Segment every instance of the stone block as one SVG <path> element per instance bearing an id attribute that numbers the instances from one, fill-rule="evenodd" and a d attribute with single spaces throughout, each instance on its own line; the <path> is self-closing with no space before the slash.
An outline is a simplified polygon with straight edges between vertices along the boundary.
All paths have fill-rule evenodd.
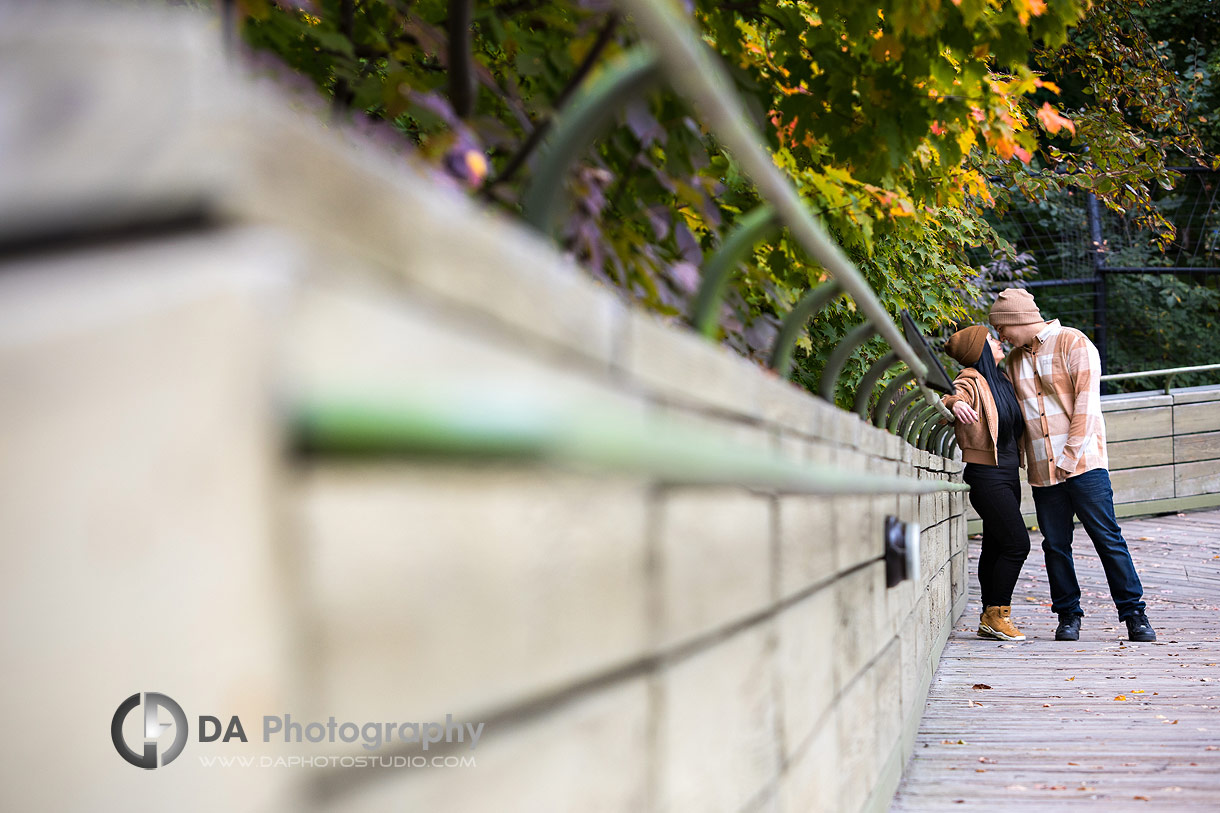
<path id="1" fill-rule="evenodd" d="M 1172 408 L 1167 406 L 1107 412 L 1104 416 L 1108 443 L 1138 439 L 1169 436 L 1174 433 L 1174 424 Z"/>
<path id="2" fill-rule="evenodd" d="M 654 315 L 632 311 L 626 321 L 625 349 L 619 366 L 630 380 L 660 397 L 680 405 L 717 409 L 729 414 L 757 419 L 763 417 L 756 384 L 765 373 L 761 368 L 733 352 L 710 342 L 681 325 L 665 323 Z"/>
<path id="3" fill-rule="evenodd" d="M 840 735 L 837 710 L 832 709 L 821 725 L 790 759 L 787 773 L 783 782 L 781 798 L 784 810 L 814 813 L 841 813 L 844 809 L 839 800 L 840 772 Z"/>
<path id="4" fill-rule="evenodd" d="M 771 499 L 725 489 L 676 489 L 667 491 L 661 500 L 658 521 L 657 579 L 661 617 L 652 621 L 658 644 L 663 647 L 723 627 L 767 606 L 771 599 L 773 518 Z"/>
<path id="5" fill-rule="evenodd" d="M 519 811 L 568 810 L 615 812 L 648 808 L 649 727 L 651 711 L 646 678 L 639 677 L 555 706 L 542 715 L 515 722 L 487 725 L 475 749 L 455 748 L 440 759 L 473 759 L 475 765 L 365 770 L 359 778 L 314 808 L 324 813 L 372 813 L 389 810 Z"/>
<path id="6" fill-rule="evenodd" d="M 842 498 L 799 496 L 780 496 L 779 501 L 779 591 L 781 597 L 786 597 L 815 583 L 832 578 L 836 571 L 836 541 L 834 537 L 836 504 Z"/>
<path id="7" fill-rule="evenodd" d="M 876 557 L 881 548 L 880 529 L 885 517 L 875 517 L 874 512 L 876 498 L 865 495 L 836 497 L 833 511 L 836 549 L 836 570 L 841 571 Z M 854 450 L 840 449 L 836 455 L 835 466 L 842 471 L 866 471 L 867 461 L 864 455 Z"/>
<path id="8" fill-rule="evenodd" d="M 764 420 L 801 435 L 816 437 L 824 435 L 826 424 L 831 420 L 836 408 L 793 382 L 781 379 L 771 373 L 761 371 L 754 385 L 757 390 L 760 412 Z"/>
<path id="9" fill-rule="evenodd" d="M 870 669 L 861 674 L 845 687 L 838 707 L 839 729 L 839 769 L 838 794 L 841 811 L 860 810 L 879 774 L 880 766 L 876 757 L 878 749 L 878 698 L 875 688 L 875 670 Z"/>
<path id="10" fill-rule="evenodd" d="M 838 686 L 835 681 L 834 661 L 839 657 L 835 637 L 838 619 L 834 588 L 826 587 L 786 608 L 777 619 L 778 641 L 778 665 L 783 729 L 789 757 L 810 737 L 836 698 Z"/>
<path id="11" fill-rule="evenodd" d="M 965 550 L 959 545 L 955 546 L 951 543 L 950 573 L 951 583 L 951 598 L 954 603 L 969 592 L 969 584 L 968 559 Z"/>
<path id="12" fill-rule="evenodd" d="M 665 766 L 657 778 L 657 809 L 664 811 L 737 811 L 777 778 L 780 759 L 776 729 L 773 652 L 768 625 L 757 625 L 666 668 L 659 674 L 661 705 L 658 721 L 658 765 Z"/>
<path id="13" fill-rule="evenodd" d="M 1173 451 L 1174 459 L 1179 464 L 1189 462 L 1215 459 L 1220 458 L 1220 432 L 1209 432 L 1185 436 L 1178 436 L 1174 438 L 1174 447 Z"/>
<path id="14" fill-rule="evenodd" d="M 891 638 L 886 646 L 879 654 L 871 667 L 873 688 L 877 697 L 876 714 L 877 743 L 874 755 L 880 765 L 900 743 L 903 719 L 901 702 L 902 682 L 902 653 L 899 638 Z"/>
<path id="15" fill-rule="evenodd" d="M 659 403 L 649 405 L 649 412 L 668 425 L 683 431 L 704 435 L 711 441 L 745 450 L 767 453 L 776 453 L 776 441 L 774 430 L 752 420 L 728 418 L 721 414 L 681 405 Z"/>
<path id="16" fill-rule="evenodd" d="M 858 427 L 859 449 L 870 456 L 885 457 L 889 449 L 889 444 L 887 439 L 888 433 L 862 421 L 852 413 L 854 421 Z"/>
<path id="17" fill-rule="evenodd" d="M 920 639 L 926 639 L 927 632 L 918 626 L 918 605 L 912 607 L 911 613 L 904 621 L 905 634 L 898 636 L 896 643 L 900 651 L 900 685 L 898 694 L 901 718 L 905 720 L 918 708 L 921 712 L 926 698 L 919 691 L 922 677 L 930 671 L 926 662 L 920 659 Z"/>
<path id="18" fill-rule="evenodd" d="M 835 684 L 841 689 L 849 685 L 859 672 L 886 642 L 879 638 L 886 625 L 884 592 L 885 588 L 884 563 L 878 561 L 847 574 L 833 584 L 837 621 L 835 632 L 835 650 L 838 654 L 835 660 Z"/>
<path id="19" fill-rule="evenodd" d="M 1220 460 L 1207 460 L 1180 464 L 1174 467 L 1175 487 L 1175 496 L 1180 497 L 1220 493 Z"/>
<path id="20" fill-rule="evenodd" d="M 592 407 L 636 416 L 642 412 L 642 402 L 611 389 L 608 377 L 586 368 L 563 367 L 481 325 L 466 324 L 438 308 L 402 297 L 384 285 L 355 275 L 342 285 L 314 282 L 301 291 L 290 314 L 282 357 L 286 385 L 292 392 L 392 396 L 400 391 L 414 395 L 434 393 L 508 412 L 518 410 Z"/>
<path id="21" fill-rule="evenodd" d="M 95 250 L 7 259 L 0 277 L 0 413 L 6 428 L 0 460 L 0 609 L 7 620 L 0 635 L 6 657 L 0 713 L 21 736 L 0 744 L 1 807 L 12 810 L 165 810 L 167 798 L 180 811 L 280 809 L 291 777 L 206 769 L 197 758 L 216 751 L 195 742 L 165 771 L 143 771 L 123 762 L 105 737 L 110 718 L 123 699 L 143 690 L 165 691 L 191 715 L 222 712 L 250 719 L 293 704 L 300 664 L 291 645 L 301 630 L 289 607 L 289 577 L 273 534 L 281 470 L 270 375 L 273 337 L 296 257 L 289 247 L 262 231 L 222 230 L 204 235 L 109 245 Z M 140 750 L 139 709 L 128 715 L 128 742 Z M 267 751 L 256 741 L 242 752 L 260 757 Z M 50 765 L 61 758 L 68 772 Z M 159 740 L 162 754 L 172 737 Z"/>
<path id="22" fill-rule="evenodd" d="M 773 437 L 776 451 L 781 457 L 794 462 L 808 462 L 810 442 L 803 438 L 782 430 L 775 430 Z"/>
<path id="23" fill-rule="evenodd" d="M 1161 437 L 1117 442 L 1107 444 L 1107 452 L 1109 459 L 1109 467 L 1111 471 L 1150 466 L 1172 464 L 1174 460 L 1174 437 Z"/>
<path id="24" fill-rule="evenodd" d="M 1173 430 L 1176 435 L 1183 435 L 1204 432 L 1220 431 L 1220 401 L 1209 401 L 1173 406 Z"/>
<path id="25" fill-rule="evenodd" d="M 504 466 L 445 466 L 437 465 L 329 465 L 312 469 L 303 476 L 293 504 L 293 525 L 300 530 L 295 549 L 302 581 L 301 596 L 308 604 L 310 658 L 316 663 L 316 712 L 344 709 L 348 714 L 377 720 L 389 710 L 409 708 L 423 719 L 505 706 L 564 687 L 642 656 L 649 648 L 655 620 L 648 615 L 647 492 L 641 484 Z"/>

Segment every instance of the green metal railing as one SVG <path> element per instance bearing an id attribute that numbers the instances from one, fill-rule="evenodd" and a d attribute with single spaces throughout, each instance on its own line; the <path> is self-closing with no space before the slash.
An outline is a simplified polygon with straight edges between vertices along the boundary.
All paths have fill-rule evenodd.
<path id="1" fill-rule="evenodd" d="M 294 402 L 294 445 L 299 452 L 337 457 L 403 457 L 546 464 L 570 470 L 640 476 L 660 485 L 725 485 L 780 493 L 833 494 L 923 493 L 967 489 L 966 484 L 846 471 L 835 467 L 790 460 L 773 452 L 727 442 L 674 422 L 592 404 L 481 386 L 476 390 L 433 388 L 397 394 L 303 395 Z"/>
<path id="2" fill-rule="evenodd" d="M 950 455 L 957 444 L 952 432 L 936 431 L 940 421 L 952 424 L 953 418 L 932 389 L 951 394 L 953 385 L 907 318 L 904 332 L 890 317 L 863 276 L 810 211 L 789 179 L 775 166 L 722 66 L 673 3 L 654 0 L 620 0 L 620 8 L 634 21 L 645 42 L 610 62 L 558 121 L 525 198 L 525 219 L 550 234 L 560 210 L 568 169 L 612 121 L 621 107 L 658 87 L 663 78 L 697 111 L 712 133 L 754 183 L 765 203 L 741 217 L 706 263 L 688 321 L 703 336 L 716 338 L 718 313 L 730 278 L 756 244 L 783 226 L 832 278 L 810 290 L 783 319 L 769 356 L 769 364 L 781 377 L 790 375 L 795 346 L 810 319 L 841 295 L 849 296 L 865 319 L 832 349 L 817 388 L 818 396 L 833 402 L 839 376 L 852 355 L 871 338 L 881 337 L 892 350 L 869 369 L 856 391 L 853 408 L 863 418 L 872 418 L 873 424 L 891 429 L 918 447 L 944 455 Z M 901 369 L 875 402 L 874 391 L 881 380 L 901 365 Z"/>
<path id="3" fill-rule="evenodd" d="M 1181 374 L 1215 371 L 1220 371 L 1220 364 L 1204 365 L 1162 369 L 1146 371 L 1104 375 L 1099 378 L 1103 382 L 1141 378 L 1165 376 L 1164 392 L 1169 395 L 1174 377 Z"/>

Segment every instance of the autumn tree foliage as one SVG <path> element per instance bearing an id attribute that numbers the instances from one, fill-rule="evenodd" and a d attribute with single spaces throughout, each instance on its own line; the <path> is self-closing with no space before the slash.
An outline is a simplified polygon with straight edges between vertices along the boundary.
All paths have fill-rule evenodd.
<path id="1" fill-rule="evenodd" d="M 929 330 L 968 316 L 977 273 L 967 260 L 967 249 L 1005 250 L 985 215 L 1013 195 L 1036 194 L 1053 184 L 1082 183 L 1115 206 L 1140 206 L 1139 185 L 1159 181 L 1168 152 L 1201 153 L 1186 133 L 1132 137 L 1163 126 L 1165 100 L 1143 82 L 1156 66 L 1115 73 L 1109 69 L 1125 59 L 1123 1 L 1092 6 L 1085 0 L 893 0 L 882 2 L 782 0 L 683 0 L 690 19 L 729 68 L 778 164 L 852 257 L 892 314 L 906 308 Z M 328 96 L 341 115 L 383 121 L 443 175 L 494 206 L 517 213 L 553 122 L 608 62 L 638 42 L 638 33 L 608 0 L 328 0 L 302 1 L 238 0 L 245 40 L 257 53 L 272 53 Z M 687 317 L 704 262 L 736 221 L 760 203 L 756 192 L 681 98 L 662 90 L 625 108 L 613 128 L 569 174 L 572 205 L 559 231 L 559 242 L 593 275 L 637 302 L 679 320 Z M 770 347 L 779 320 L 825 272 L 781 231 L 759 243 L 736 276 L 719 321 L 722 340 L 747 355 L 761 359 Z M 815 376 L 838 339 L 860 319 L 845 297 L 816 317 L 798 350 L 797 378 Z M 1066 76 L 1077 99 L 1087 86 L 1100 104 L 1067 110 L 1061 97 Z M 885 350 L 876 339 L 845 372 L 849 383 Z M 1084 179 L 1100 166 L 1112 181 Z"/>

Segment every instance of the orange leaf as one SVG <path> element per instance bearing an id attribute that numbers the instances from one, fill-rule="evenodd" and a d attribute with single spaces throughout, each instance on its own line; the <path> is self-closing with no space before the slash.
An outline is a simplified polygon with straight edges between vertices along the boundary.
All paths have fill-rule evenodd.
<path id="1" fill-rule="evenodd" d="M 1076 132 L 1074 123 L 1066 117 L 1061 115 L 1050 106 L 1049 102 L 1044 102 L 1043 106 L 1037 110 L 1037 117 L 1049 134 L 1056 134 L 1060 129 L 1068 129 L 1074 136 Z"/>

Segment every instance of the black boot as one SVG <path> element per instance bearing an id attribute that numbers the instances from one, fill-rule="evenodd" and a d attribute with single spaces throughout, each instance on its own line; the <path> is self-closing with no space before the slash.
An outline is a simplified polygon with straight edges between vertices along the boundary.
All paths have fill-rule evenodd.
<path id="1" fill-rule="evenodd" d="M 1069 613 L 1069 614 L 1059 614 L 1059 624 L 1055 632 L 1055 640 L 1060 641 L 1078 641 L 1080 629 L 1082 614 Z"/>
<path id="2" fill-rule="evenodd" d="M 1156 642 L 1156 635 L 1144 612 L 1137 612 L 1137 613 L 1125 619 L 1128 631 L 1129 640 L 1133 642 Z"/>

